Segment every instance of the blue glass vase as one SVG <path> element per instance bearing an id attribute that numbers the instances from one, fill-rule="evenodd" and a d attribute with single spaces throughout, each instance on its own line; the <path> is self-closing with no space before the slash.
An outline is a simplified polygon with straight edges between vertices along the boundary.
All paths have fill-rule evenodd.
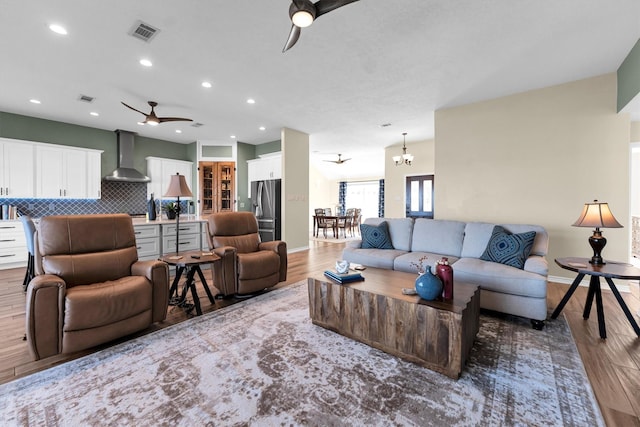
<path id="1" fill-rule="evenodd" d="M 431 301 L 436 299 L 442 294 L 443 286 L 442 281 L 436 276 L 431 273 L 431 266 L 426 266 L 426 270 L 425 273 L 419 275 L 415 282 L 415 288 L 418 295 L 423 299 Z"/>

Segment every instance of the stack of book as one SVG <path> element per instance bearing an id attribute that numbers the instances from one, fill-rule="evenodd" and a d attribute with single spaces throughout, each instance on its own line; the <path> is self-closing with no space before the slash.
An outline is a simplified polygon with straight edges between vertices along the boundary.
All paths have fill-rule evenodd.
<path id="1" fill-rule="evenodd" d="M 354 272 L 350 271 L 346 273 L 342 274 L 337 272 L 333 270 L 325 270 L 324 275 L 337 282 L 341 284 L 359 281 L 363 281 L 364 279 L 360 272 Z"/>

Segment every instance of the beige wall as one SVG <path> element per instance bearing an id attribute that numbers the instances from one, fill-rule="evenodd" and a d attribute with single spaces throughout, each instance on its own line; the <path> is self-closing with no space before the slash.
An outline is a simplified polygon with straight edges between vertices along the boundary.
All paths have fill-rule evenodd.
<path id="1" fill-rule="evenodd" d="M 553 261 L 557 257 L 574 256 L 589 257 L 593 254 L 587 242 L 591 229 L 571 227 L 586 202 L 596 199 L 607 202 L 624 229 L 606 229 L 603 233 L 609 241 L 603 252 L 605 258 L 623 261 L 629 260 L 629 147 L 630 123 L 628 114 L 616 115 L 616 74 L 602 76 L 469 105 L 437 111 L 435 115 L 435 218 L 508 223 L 528 223 L 544 225 L 550 236 L 549 256 L 550 276 L 572 277 L 572 273 L 558 268 Z"/>
<path id="2" fill-rule="evenodd" d="M 310 168 L 309 207 L 308 219 L 309 217 L 309 234 L 311 234 L 313 229 L 313 217 L 315 208 L 325 208 L 330 207 L 333 211 L 338 203 L 338 199 L 339 185 L 338 181 L 328 179 L 315 167 L 311 164 Z"/>
<path id="3" fill-rule="evenodd" d="M 283 209 L 282 216 L 282 240 L 286 241 L 288 250 L 295 251 L 309 248 L 308 231 L 309 191 L 309 135 L 292 129 L 282 128 L 281 137 L 283 157 L 282 186 Z"/>
<path id="4" fill-rule="evenodd" d="M 404 165 L 396 166 L 392 158 L 394 156 L 402 153 L 402 144 L 390 146 L 385 149 L 385 217 L 390 218 L 394 218 L 405 217 L 406 198 L 405 195 L 405 181 L 408 176 L 434 174 L 434 140 L 425 140 L 406 144 L 408 153 L 413 155 L 414 159 L 411 166 Z M 433 178 L 437 182 L 437 176 Z"/>
<path id="5" fill-rule="evenodd" d="M 631 136 L 630 141 L 633 142 L 640 142 L 640 122 L 631 122 Z"/>

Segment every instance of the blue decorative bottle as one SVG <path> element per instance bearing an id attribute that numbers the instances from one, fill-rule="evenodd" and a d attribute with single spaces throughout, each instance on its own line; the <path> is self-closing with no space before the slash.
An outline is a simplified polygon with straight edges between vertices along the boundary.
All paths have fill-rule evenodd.
<path id="1" fill-rule="evenodd" d="M 415 282 L 415 288 L 418 295 L 423 299 L 431 301 L 436 299 L 442 294 L 443 286 L 442 281 L 436 276 L 431 273 L 431 266 L 426 266 L 426 270 L 425 273 L 419 275 Z"/>
<path id="2" fill-rule="evenodd" d="M 154 198 L 153 193 L 151 193 L 150 199 L 148 202 L 148 207 L 147 205 L 148 213 L 148 219 L 151 220 L 156 220 L 156 204 Z"/>

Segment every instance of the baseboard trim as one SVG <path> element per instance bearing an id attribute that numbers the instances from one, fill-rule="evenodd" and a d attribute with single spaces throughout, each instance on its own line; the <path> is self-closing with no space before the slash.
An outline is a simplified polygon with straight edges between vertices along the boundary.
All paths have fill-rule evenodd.
<path id="1" fill-rule="evenodd" d="M 548 276 L 548 281 L 551 282 L 571 285 L 575 279 L 575 278 L 562 277 L 558 276 Z M 616 287 L 620 292 L 624 292 L 628 293 L 631 292 L 629 284 L 626 284 L 630 281 L 623 281 L 626 283 L 621 283 L 620 281 L 614 281 Z M 580 286 L 589 287 L 589 275 L 585 275 L 585 278 L 581 281 Z M 603 278 L 601 281 L 601 289 L 606 290 L 610 290 L 609 286 Z M 638 281 L 631 281 L 636 283 Z"/>

